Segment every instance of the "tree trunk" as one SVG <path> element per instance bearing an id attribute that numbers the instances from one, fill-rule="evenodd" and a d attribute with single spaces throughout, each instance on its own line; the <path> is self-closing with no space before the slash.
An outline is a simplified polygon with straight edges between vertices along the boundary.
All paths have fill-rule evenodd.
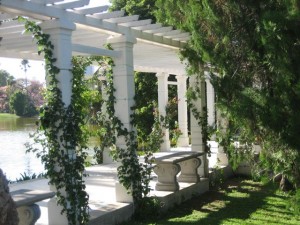
<path id="1" fill-rule="evenodd" d="M 16 205 L 11 196 L 9 192 L 8 182 L 5 175 L 3 173 L 1 169 L 0 170 L 0 225 L 18 225 L 19 220 L 18 215 L 16 208 Z"/>

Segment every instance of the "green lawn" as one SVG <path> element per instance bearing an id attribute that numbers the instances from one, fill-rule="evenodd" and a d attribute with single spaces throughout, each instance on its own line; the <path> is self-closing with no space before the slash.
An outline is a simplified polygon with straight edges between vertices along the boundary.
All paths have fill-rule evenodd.
<path id="1" fill-rule="evenodd" d="M 214 190 L 188 201 L 181 205 L 176 207 L 160 218 L 157 218 L 151 221 L 148 220 L 144 222 L 135 222 L 131 221 L 122 225 L 194 225 L 198 224 L 207 225 L 214 225 L 216 224 L 233 225 L 247 224 L 268 225 L 276 224 L 283 225 L 287 224 L 300 225 L 300 218 L 293 215 L 286 207 L 288 197 L 287 195 L 277 190 L 276 186 L 271 184 L 265 185 L 259 182 L 255 182 L 238 178 L 233 178 L 225 183 L 223 190 Z M 148 218 L 146 214 L 144 218 Z"/>
<path id="2" fill-rule="evenodd" d="M 14 114 L 4 113 L 0 113 L 0 119 L 15 118 L 17 118 L 20 117 Z"/>

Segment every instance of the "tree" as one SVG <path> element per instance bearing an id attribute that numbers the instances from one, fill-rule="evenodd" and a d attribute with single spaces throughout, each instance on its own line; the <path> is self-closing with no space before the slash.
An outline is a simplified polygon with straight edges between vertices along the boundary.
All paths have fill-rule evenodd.
<path id="1" fill-rule="evenodd" d="M 154 15 L 155 10 L 157 9 L 155 5 L 155 0 L 111 0 L 109 1 L 113 4 L 110 8 L 111 11 L 122 10 L 124 10 L 126 15 L 139 15 L 139 19 L 143 20 L 144 19 L 150 19 L 153 21 L 151 22 L 156 22 L 156 19 Z"/>
<path id="2" fill-rule="evenodd" d="M 27 78 L 27 71 L 29 67 L 30 69 L 29 61 L 27 59 L 23 59 L 21 62 L 21 65 L 20 66 L 23 71 L 24 71 L 25 79 L 25 87 L 26 89 L 28 84 L 27 81 L 28 83 Z"/>
<path id="3" fill-rule="evenodd" d="M 10 109 L 14 110 L 17 116 L 24 116 L 28 117 L 36 115 L 38 113 L 33 103 L 27 94 L 25 94 L 21 91 L 17 91 L 11 96 L 10 101 Z"/>
<path id="4" fill-rule="evenodd" d="M 4 70 L 0 70 L 0 87 L 7 86 L 11 84 L 14 80 L 14 77 L 8 73 L 8 72 Z"/>
<path id="5" fill-rule="evenodd" d="M 32 80 L 32 81 L 26 82 L 30 85 L 27 86 L 27 92 L 28 96 L 31 100 L 35 108 L 39 108 L 44 102 L 43 92 L 45 91 L 42 83 L 41 82 Z"/>
<path id="6" fill-rule="evenodd" d="M 217 104 L 229 121 L 229 130 L 227 140 L 238 135 L 239 139 L 243 144 L 257 142 L 263 147 L 261 155 L 266 166 L 273 171 L 285 173 L 296 185 L 300 187 L 300 141 L 299 137 L 300 129 L 299 105 L 300 101 L 300 66 L 298 62 L 300 55 L 300 32 L 299 27 L 300 15 L 299 11 L 300 5 L 299 1 L 289 0 L 285 1 L 281 0 L 253 1 L 244 0 L 240 1 L 225 0 L 219 1 L 202 0 L 185 2 L 180 0 L 170 1 L 157 0 L 157 7 L 164 10 L 157 11 L 157 15 L 162 22 L 171 24 L 191 33 L 191 40 L 182 53 L 188 60 L 192 69 L 198 71 L 202 69 L 204 65 L 210 65 L 212 81 L 217 95 Z M 233 152 L 227 154 L 234 156 Z M 229 141 L 226 148 L 229 149 Z"/>

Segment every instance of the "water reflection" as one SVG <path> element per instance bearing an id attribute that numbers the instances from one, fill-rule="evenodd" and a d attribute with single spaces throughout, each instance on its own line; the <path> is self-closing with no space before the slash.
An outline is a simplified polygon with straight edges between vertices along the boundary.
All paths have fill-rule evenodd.
<path id="1" fill-rule="evenodd" d="M 19 174 L 26 172 L 26 174 L 31 175 L 34 173 L 37 174 L 44 172 L 43 166 L 40 161 L 40 160 L 36 158 L 34 154 L 30 153 L 26 154 L 26 149 L 24 144 L 29 141 L 29 134 L 35 130 L 37 118 L 22 118 L 10 116 L 5 117 L 1 117 L 0 122 L 0 161 L 0 167 L 4 172 L 9 180 L 15 180 L 22 176 Z"/>
<path id="2" fill-rule="evenodd" d="M 31 131 L 35 129 L 35 124 L 38 119 L 39 118 L 23 118 L 19 117 L 7 116 L 0 119 L 0 131 Z"/>
<path id="3" fill-rule="evenodd" d="M 29 134 L 34 132 L 36 129 L 36 123 L 39 118 L 22 118 L 11 116 L 5 117 L 0 117 L 0 167 L 4 172 L 9 180 L 13 181 L 21 177 L 21 174 L 25 173 L 31 175 L 35 173 L 37 175 L 44 172 L 44 168 L 39 159 L 36 158 L 35 154 L 31 153 L 26 153 L 25 143 L 30 141 Z M 92 149 L 97 145 L 98 141 L 96 138 L 91 138 L 89 142 L 90 148 L 88 161 L 93 164 L 96 163 L 92 156 L 94 154 Z M 98 129 L 94 127 L 90 127 L 90 129 Z"/>

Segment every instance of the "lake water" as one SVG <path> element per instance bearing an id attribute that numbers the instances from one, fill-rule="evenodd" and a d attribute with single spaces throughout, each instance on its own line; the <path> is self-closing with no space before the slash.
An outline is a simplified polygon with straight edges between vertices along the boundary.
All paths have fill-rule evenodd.
<path id="1" fill-rule="evenodd" d="M 22 118 L 12 117 L 2 118 L 1 116 L 0 121 L 0 167 L 6 175 L 9 180 L 15 180 L 25 173 L 31 175 L 35 173 L 37 175 L 45 171 L 39 159 L 37 159 L 33 153 L 26 153 L 26 149 L 24 144 L 29 141 L 29 134 L 35 131 L 35 123 L 38 118 Z"/>
<path id="2" fill-rule="evenodd" d="M 24 174 L 24 171 L 28 176 L 34 174 L 38 175 L 44 172 L 44 168 L 40 160 L 36 157 L 34 153 L 26 153 L 25 143 L 30 141 L 29 134 L 34 132 L 36 129 L 36 124 L 37 118 L 24 118 L 14 117 L 8 116 L 10 117 L 0 117 L 0 167 L 6 175 L 7 179 L 14 181 L 19 178 L 21 178 L 21 174 Z M 91 148 L 97 144 L 97 140 L 92 139 L 88 142 Z M 88 151 L 91 159 L 93 154 L 93 150 Z M 90 159 L 91 163 L 95 163 L 94 160 Z"/>

